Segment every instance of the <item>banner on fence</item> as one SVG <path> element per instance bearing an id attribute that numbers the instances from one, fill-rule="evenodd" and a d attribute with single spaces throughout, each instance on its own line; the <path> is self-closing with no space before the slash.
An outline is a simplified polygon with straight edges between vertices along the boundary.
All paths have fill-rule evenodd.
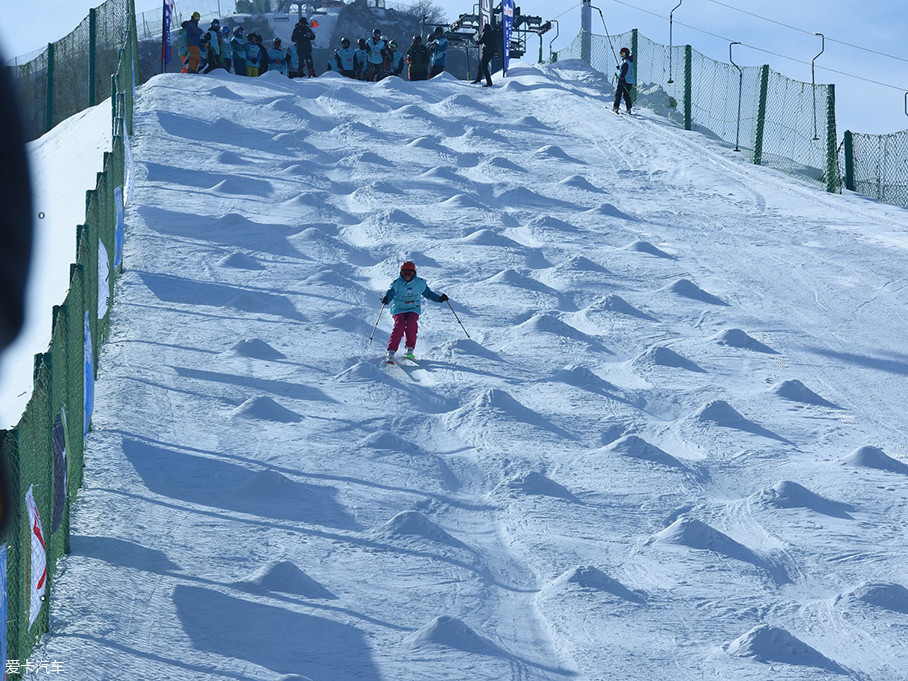
<path id="1" fill-rule="evenodd" d="M 3 544 L 0 548 L 0 621 L 5 625 L 0 627 L 0 666 L 0 677 L 5 681 L 7 678 L 6 667 L 8 646 L 7 645 L 7 628 L 5 624 L 7 621 L 7 612 L 8 608 L 7 601 L 7 545 Z"/>
<path id="2" fill-rule="evenodd" d="M 38 509 L 33 496 L 33 486 L 30 486 L 26 496 L 26 503 L 28 510 L 29 524 L 31 536 L 30 589 L 29 629 L 33 625 L 39 614 L 45 598 L 47 571 L 47 563 L 46 546 Z"/>
<path id="3" fill-rule="evenodd" d="M 115 243 L 114 270 L 119 271 L 122 264 L 124 242 L 125 238 L 125 230 L 124 207 L 123 201 L 124 197 L 123 187 L 117 187 L 114 191 L 114 200 L 117 218 L 115 230 Z"/>
<path id="4" fill-rule="evenodd" d="M 52 525 L 51 529 L 52 533 L 56 532 L 62 523 L 66 505 L 68 478 L 67 447 L 67 433 L 65 407 L 62 407 L 54 423 L 52 434 L 52 441 L 54 460 L 54 487 Z"/>
<path id="5" fill-rule="evenodd" d="M 513 31 L 514 15 L 514 0 L 502 0 L 503 40 L 503 72 L 506 77 L 509 68 L 511 39 Z"/>
<path id="6" fill-rule="evenodd" d="M 122 129 L 124 148 L 124 183 L 123 206 L 128 206 L 134 191 L 135 183 L 135 175 L 134 160 L 131 148 L 131 143 L 127 127 L 124 122 Z"/>
<path id="7" fill-rule="evenodd" d="M 174 14 L 174 0 L 164 0 L 163 9 L 163 16 L 162 55 L 162 60 L 164 64 L 168 64 L 171 60 L 172 49 L 171 46 L 171 37 L 170 33 L 172 18 Z"/>
<path id="8" fill-rule="evenodd" d="M 88 435 L 93 410 L 94 392 L 94 376 L 93 353 L 90 325 L 90 313 L 87 309 L 84 316 L 84 389 L 83 393 L 84 403 L 84 423 L 83 434 Z"/>
<path id="9" fill-rule="evenodd" d="M 110 262 L 108 253 L 100 237 L 98 243 L 98 303 L 97 318 L 100 320 L 105 317 L 109 308 L 110 298 Z"/>

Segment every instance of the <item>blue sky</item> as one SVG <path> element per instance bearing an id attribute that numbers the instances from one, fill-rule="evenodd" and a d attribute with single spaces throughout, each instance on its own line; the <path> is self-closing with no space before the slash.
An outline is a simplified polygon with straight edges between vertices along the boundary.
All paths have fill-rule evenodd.
<path id="1" fill-rule="evenodd" d="M 825 53 L 817 60 L 816 82 L 836 84 L 839 134 L 847 128 L 856 132 L 885 133 L 908 129 L 908 117 L 905 113 L 905 95 L 908 87 L 908 17 L 903 0 L 880 0 L 874 3 L 857 3 L 852 0 L 684 0 L 674 14 L 673 44 L 689 43 L 700 53 L 721 61 L 728 61 L 728 40 L 741 41 L 744 45 L 735 47 L 735 60 L 742 65 L 766 64 L 792 79 L 811 82 L 810 62 L 820 50 L 820 39 L 810 34 L 821 31 L 827 37 Z M 0 41 L 5 59 L 31 52 L 68 33 L 86 16 L 88 9 L 101 3 L 88 0 L 0 0 Z M 678 0 L 593 0 L 602 9 L 609 32 L 620 33 L 636 27 L 653 41 L 669 43 L 668 15 Z M 545 20 L 559 16 L 561 35 L 553 47 L 566 47 L 580 30 L 580 3 L 574 0 L 517 0 L 524 14 L 541 15 Z M 470 11 L 474 0 L 435 0 L 453 20 L 460 12 Z M 160 0 L 136 0 L 136 11 L 156 11 L 162 6 Z M 593 12 L 593 32 L 604 33 L 598 12 Z M 183 11 L 192 11 L 192 2 L 175 1 Z M 867 50 L 900 57 L 894 60 Z M 232 6 L 231 0 L 221 0 L 224 7 Z"/>

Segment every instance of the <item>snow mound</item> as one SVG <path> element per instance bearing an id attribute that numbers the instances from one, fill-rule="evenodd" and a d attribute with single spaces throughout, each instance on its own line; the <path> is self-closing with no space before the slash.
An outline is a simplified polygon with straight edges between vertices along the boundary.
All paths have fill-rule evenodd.
<path id="1" fill-rule="evenodd" d="M 556 158 L 562 160 L 581 164 L 585 164 L 584 162 L 569 155 L 560 147 L 556 145 L 546 145 L 535 150 L 534 155 L 540 158 Z"/>
<path id="2" fill-rule="evenodd" d="M 514 491 L 522 492 L 526 494 L 553 497 L 576 501 L 576 497 L 566 488 L 540 472 L 536 471 L 532 471 L 509 480 L 506 484 L 507 488 Z"/>
<path id="3" fill-rule="evenodd" d="M 790 578 L 782 567 L 774 565 L 751 550 L 720 531 L 698 520 L 686 517 L 681 517 L 666 528 L 647 539 L 647 544 L 664 544 L 684 546 L 691 549 L 710 551 L 728 558 L 748 563 L 766 573 L 777 585 L 791 582 Z"/>
<path id="4" fill-rule="evenodd" d="M 312 166 L 295 163 L 293 163 L 288 165 L 279 171 L 279 174 L 284 175 L 307 177 L 314 175 Z"/>
<path id="5" fill-rule="evenodd" d="M 689 280 L 683 278 L 675 281 L 665 289 L 669 291 L 683 297 L 714 305 L 725 306 L 729 305 L 719 298 L 707 292 Z"/>
<path id="6" fill-rule="evenodd" d="M 592 272 L 602 273 L 607 272 L 606 268 L 584 256 L 580 255 L 574 255 L 559 265 L 556 269 L 561 270 L 587 273 Z"/>
<path id="7" fill-rule="evenodd" d="M 339 162 L 339 165 L 348 166 L 356 166 L 367 163 L 376 165 L 387 166 L 391 165 L 388 160 L 371 151 L 360 151 L 346 157 Z"/>
<path id="8" fill-rule="evenodd" d="M 533 206 L 543 208 L 543 207 L 550 208 L 555 204 L 561 204 L 561 201 L 544 196 L 526 187 L 517 187 L 504 191 L 497 196 L 497 200 L 505 204 L 517 207 Z"/>
<path id="9" fill-rule="evenodd" d="M 257 270 L 261 270 L 266 269 L 257 260 L 245 254 L 234 252 L 222 258 L 217 262 L 222 266 L 236 269 Z"/>
<path id="10" fill-rule="evenodd" d="M 301 415 L 282 406 L 269 397 L 263 396 L 248 399 L 232 412 L 233 417 L 287 423 L 298 423 L 304 419 Z"/>
<path id="11" fill-rule="evenodd" d="M 325 195 L 320 193 L 310 192 L 303 192 L 292 198 L 284 201 L 282 205 L 293 208 L 307 207 L 310 208 L 321 208 L 326 206 Z"/>
<path id="12" fill-rule="evenodd" d="M 593 338 L 564 322 L 556 317 L 546 314 L 538 314 L 516 327 L 530 333 L 545 333 L 555 335 L 560 337 L 583 342 L 597 347 L 601 347 L 599 342 Z"/>
<path id="13" fill-rule="evenodd" d="M 759 493 L 759 500 L 763 505 L 786 509 L 795 508 L 803 508 L 834 517 L 850 519 L 849 513 L 855 509 L 848 504 L 833 501 L 819 495 L 799 484 L 791 481 L 780 481 L 771 488 L 766 489 Z"/>
<path id="14" fill-rule="evenodd" d="M 558 184 L 596 193 L 606 193 L 604 190 L 592 184 L 583 176 L 575 174 L 565 178 L 558 183 Z"/>
<path id="15" fill-rule="evenodd" d="M 249 182 L 249 180 L 238 177 L 228 177 L 208 189 L 209 192 L 221 194 L 236 195 L 247 195 L 252 193 L 256 195 L 261 195 L 270 194 L 272 190 L 271 184 L 266 181 L 260 180 L 253 184 Z"/>
<path id="16" fill-rule="evenodd" d="M 267 110 L 273 110 L 285 113 L 291 113 L 302 117 L 306 115 L 305 110 L 297 104 L 294 98 L 288 98 L 277 98 L 262 107 Z"/>
<path id="17" fill-rule="evenodd" d="M 443 150 L 444 148 L 438 141 L 437 139 L 426 136 L 421 136 L 407 143 L 406 146 L 412 148 L 418 148 L 429 149 L 435 151 Z"/>
<path id="18" fill-rule="evenodd" d="M 638 219 L 622 211 L 612 204 L 610 203 L 604 203 L 592 209 L 583 212 L 587 215 L 598 215 L 617 218 L 629 221 L 638 221 Z"/>
<path id="19" fill-rule="evenodd" d="M 571 585 L 576 584 L 579 588 L 591 589 L 608 593 L 628 601 L 641 604 L 645 602 L 645 598 L 639 594 L 632 591 L 616 580 L 610 577 L 598 568 L 591 566 L 579 566 L 569 570 L 556 579 L 555 583 L 561 585 Z"/>
<path id="20" fill-rule="evenodd" d="M 283 132 L 272 137 L 272 140 L 282 147 L 290 149 L 295 149 L 301 147 L 302 143 L 296 135 L 288 132 Z"/>
<path id="21" fill-rule="evenodd" d="M 309 576 L 293 563 L 289 561 L 270 562 L 263 566 L 246 578 L 234 584 L 240 588 L 263 590 L 300 595 L 308 598 L 321 599 L 336 599 L 337 597 L 316 581 Z"/>
<path id="22" fill-rule="evenodd" d="M 379 430 L 365 437 L 358 441 L 357 446 L 370 449 L 405 452 L 415 451 L 417 448 L 414 444 L 387 430 Z"/>
<path id="23" fill-rule="evenodd" d="M 681 469 L 686 468 L 678 459 L 640 437 L 635 435 L 628 435 L 620 438 L 605 448 L 626 457 L 653 462 L 670 468 Z"/>
<path id="24" fill-rule="evenodd" d="M 633 360 L 633 364 L 648 366 L 663 366 L 673 368 L 680 368 L 695 372 L 703 373 L 704 371 L 698 365 L 684 357 L 668 347 L 660 346 L 652 346 Z"/>
<path id="25" fill-rule="evenodd" d="M 209 91 L 209 95 L 215 97 L 232 100 L 242 100 L 246 97 L 235 92 L 227 86 L 222 85 L 213 88 Z"/>
<path id="26" fill-rule="evenodd" d="M 901 584 L 884 582 L 865 582 L 846 594 L 847 597 L 861 601 L 869 605 L 908 615 L 908 589 Z"/>
<path id="27" fill-rule="evenodd" d="M 600 299 L 589 306 L 586 310 L 588 312 L 612 312 L 616 313 L 648 320 L 654 320 L 654 318 L 635 307 L 619 296 L 613 294 Z"/>
<path id="28" fill-rule="evenodd" d="M 549 233 L 572 233 L 578 231 L 577 227 L 561 219 L 550 216 L 540 216 L 530 220 L 525 227 L 532 233 L 538 233 L 542 234 Z"/>
<path id="29" fill-rule="evenodd" d="M 547 126 L 540 121 L 535 117 L 531 115 L 526 115 L 521 117 L 513 122 L 517 125 L 536 128 L 547 128 Z"/>
<path id="30" fill-rule="evenodd" d="M 676 260 L 676 257 L 660 249 L 647 241 L 637 240 L 625 247 L 628 250 L 649 254 L 658 257 L 672 260 Z"/>
<path id="31" fill-rule="evenodd" d="M 215 158 L 216 164 L 237 165 L 245 165 L 246 161 L 241 156 L 235 152 L 226 150 L 218 153 Z"/>
<path id="32" fill-rule="evenodd" d="M 275 360 L 286 359 L 286 355 L 276 350 L 266 342 L 260 339 L 245 339 L 235 344 L 230 350 L 230 353 L 235 355 L 254 359 L 269 360 Z"/>
<path id="33" fill-rule="evenodd" d="M 864 468 L 870 468 L 904 475 L 908 475 L 908 465 L 887 455 L 883 450 L 872 446 L 864 446 L 855 450 L 843 459 L 843 463 L 854 466 Z"/>
<path id="34" fill-rule="evenodd" d="M 750 336 L 742 330 L 735 328 L 731 328 L 720 332 L 715 338 L 716 342 L 720 345 L 770 354 L 778 354 L 776 351 Z"/>
<path id="35" fill-rule="evenodd" d="M 464 183 L 468 180 L 449 167 L 445 166 L 436 166 L 421 174 L 418 177 L 429 180 L 438 180 L 444 182 Z"/>
<path id="36" fill-rule="evenodd" d="M 295 309 L 291 311 L 292 305 L 288 299 L 261 294 L 256 292 L 244 291 L 232 297 L 227 301 L 226 306 L 241 311 L 253 313 L 279 314 L 289 313 L 288 316 L 294 316 L 299 317 L 298 313 L 294 315 Z M 279 301 L 286 301 L 288 309 L 284 309 L 285 306 L 279 305 Z"/>
<path id="37" fill-rule="evenodd" d="M 359 121 L 346 121 L 333 128 L 333 132 L 338 136 L 342 138 L 384 138 L 386 134 L 374 128 Z"/>
<path id="38" fill-rule="evenodd" d="M 394 516 L 384 524 L 372 531 L 372 536 L 390 539 L 423 539 L 449 546 L 462 547 L 462 543 L 453 537 L 442 528 L 417 511 L 404 511 Z"/>
<path id="39" fill-rule="evenodd" d="M 360 361 L 336 375 L 333 379 L 343 382 L 372 382 L 385 383 L 389 382 L 387 375 L 375 363 L 364 361 Z"/>
<path id="40" fill-rule="evenodd" d="M 548 422 L 542 415 L 525 406 L 508 393 L 500 389 L 494 388 L 480 392 L 471 400 L 448 416 L 449 424 L 472 436 L 476 435 L 477 431 L 493 426 L 497 427 L 512 421 L 521 422 L 553 433 L 560 437 L 572 437 L 570 434 Z"/>
<path id="41" fill-rule="evenodd" d="M 617 391 L 617 387 L 601 378 L 590 370 L 584 367 L 575 365 L 571 365 L 557 371 L 548 378 L 547 381 L 563 383 L 599 394 L 605 394 L 613 391 Z"/>
<path id="42" fill-rule="evenodd" d="M 826 400 L 819 395 L 808 388 L 799 380 L 794 379 L 781 382 L 775 385 L 771 388 L 771 392 L 785 399 L 801 403 L 838 409 L 838 406 Z"/>
<path id="43" fill-rule="evenodd" d="M 429 647 L 442 647 L 451 648 L 468 653 L 496 656 L 505 656 L 506 652 L 487 639 L 478 634 L 459 618 L 447 615 L 443 615 L 434 619 L 404 639 L 404 643 L 408 648 L 419 649 Z"/>
<path id="44" fill-rule="evenodd" d="M 693 418 L 701 422 L 710 423 L 723 427 L 747 432 L 779 441 L 788 444 L 792 443 L 743 416 L 724 400 L 715 400 L 708 403 L 695 412 Z"/>
<path id="45" fill-rule="evenodd" d="M 733 641 L 726 648 L 727 652 L 734 656 L 751 658 L 764 663 L 780 663 L 801 666 L 815 667 L 838 674 L 847 674 L 847 671 L 836 663 L 794 636 L 786 630 L 764 624 L 757 626 Z"/>
<path id="46" fill-rule="evenodd" d="M 474 340 L 465 338 L 461 338 L 454 341 L 448 341 L 438 346 L 438 350 L 442 353 L 448 356 L 458 355 L 462 354 L 491 360 L 501 362 L 502 358 L 498 354 L 482 345 Z"/>
<path id="47" fill-rule="evenodd" d="M 493 168 L 497 170 L 503 170 L 526 173 L 526 169 L 506 158 L 500 156 L 496 156 L 487 160 L 483 163 L 486 167 Z"/>
<path id="48" fill-rule="evenodd" d="M 550 293 L 554 293 L 554 290 L 532 277 L 522 274 L 511 268 L 509 268 L 494 275 L 486 280 L 487 283 L 492 283 L 510 286 L 519 289 Z"/>
<path id="49" fill-rule="evenodd" d="M 461 241 L 468 244 L 487 246 L 495 246 L 522 249 L 523 247 L 518 243 L 489 229 L 479 229 L 463 238 Z"/>
<path id="50" fill-rule="evenodd" d="M 405 115 L 432 121 L 437 120 L 437 117 L 421 108 L 421 107 L 414 104 L 407 104 L 397 109 L 390 112 L 390 113 L 404 116 Z"/>
<path id="51" fill-rule="evenodd" d="M 456 94 L 448 97 L 439 102 L 439 107 L 446 109 L 451 107 L 458 106 L 466 108 L 486 111 L 490 110 L 488 106 L 479 102 L 474 98 L 464 94 Z"/>
<path id="52" fill-rule="evenodd" d="M 344 313 L 340 313 L 324 321 L 324 323 L 329 326 L 346 331 L 359 334 L 365 333 L 368 335 L 372 330 L 372 326 L 364 321 L 352 315 Z"/>
<path id="53" fill-rule="evenodd" d="M 475 199 L 465 194 L 460 193 L 452 196 L 448 199 L 438 204 L 447 208 L 487 209 L 487 206 Z"/>

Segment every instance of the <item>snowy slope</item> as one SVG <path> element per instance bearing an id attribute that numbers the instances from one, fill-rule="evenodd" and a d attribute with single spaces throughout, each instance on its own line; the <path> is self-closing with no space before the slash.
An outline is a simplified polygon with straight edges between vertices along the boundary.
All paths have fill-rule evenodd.
<path id="1" fill-rule="evenodd" d="M 65 661 L 65 679 L 226 679 L 498 680 L 503 679 L 908 679 L 908 537 L 906 377 L 907 212 L 850 195 L 831 197 L 645 112 L 633 119 L 611 116 L 597 75 L 574 62 L 539 68 L 517 66 L 502 86 L 479 90 L 444 76 L 429 83 L 361 83 L 330 76 L 296 83 L 270 73 L 253 81 L 229 75 L 156 77 L 141 89 L 136 111 L 135 153 L 140 165 L 110 340 L 104 349 L 84 486 L 73 519 L 72 551 L 53 593 L 52 632 L 34 657 Z M 472 341 L 445 306 L 425 302 L 415 364 L 379 365 L 391 324 L 385 315 L 369 344 L 382 293 L 404 259 L 413 259 L 434 290 L 448 294 Z"/>
<path id="2" fill-rule="evenodd" d="M 0 428 L 10 428 L 18 423 L 32 394 L 35 354 L 47 352 L 52 336 L 52 307 L 64 302 L 69 286 L 69 264 L 76 260 L 76 226 L 85 222 L 86 192 L 95 188 L 98 174 L 103 170 L 103 154 L 111 149 L 111 109 L 109 99 L 62 122 L 46 135 L 28 144 L 34 211 L 39 217 L 34 224 L 33 248 L 26 299 L 26 317 L 24 327 L 14 343 L 3 354 L 0 363 Z"/>

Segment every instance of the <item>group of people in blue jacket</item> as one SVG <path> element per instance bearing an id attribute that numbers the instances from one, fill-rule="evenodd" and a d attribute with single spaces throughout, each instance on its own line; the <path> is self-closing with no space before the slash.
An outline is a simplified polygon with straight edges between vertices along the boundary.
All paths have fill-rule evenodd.
<path id="1" fill-rule="evenodd" d="M 280 38 L 274 38 L 268 46 L 260 34 L 246 33 L 242 25 L 232 30 L 227 26 L 221 26 L 219 19 L 213 19 L 206 31 L 199 26 L 200 14 L 194 11 L 190 19 L 183 22 L 177 36 L 177 50 L 183 61 L 183 73 L 206 73 L 219 68 L 245 76 L 256 76 L 273 69 L 290 78 L 316 76 L 312 55 L 312 45 L 315 35 L 307 19 L 301 18 L 292 33 L 293 48 L 283 45 Z M 370 39 L 359 38 L 355 47 L 346 36 L 328 61 L 327 69 L 350 78 L 374 82 L 393 75 L 410 80 L 426 80 L 444 72 L 449 42 L 442 27 L 438 27 L 423 40 L 422 35 L 414 35 L 410 47 L 403 53 L 396 41 L 383 36 L 381 30 L 375 28 Z"/>
<path id="2" fill-rule="evenodd" d="M 445 70 L 447 51 L 449 42 L 442 27 L 437 27 L 423 42 L 422 35 L 414 35 L 411 44 L 405 53 L 400 50 L 397 41 L 383 36 L 379 28 L 374 29 L 370 39 L 359 38 L 355 47 L 347 37 L 342 38 L 340 48 L 336 49 L 328 64 L 329 69 L 347 77 L 368 81 L 379 81 L 389 76 L 396 76 L 413 81 L 426 80 L 439 74 Z"/>

